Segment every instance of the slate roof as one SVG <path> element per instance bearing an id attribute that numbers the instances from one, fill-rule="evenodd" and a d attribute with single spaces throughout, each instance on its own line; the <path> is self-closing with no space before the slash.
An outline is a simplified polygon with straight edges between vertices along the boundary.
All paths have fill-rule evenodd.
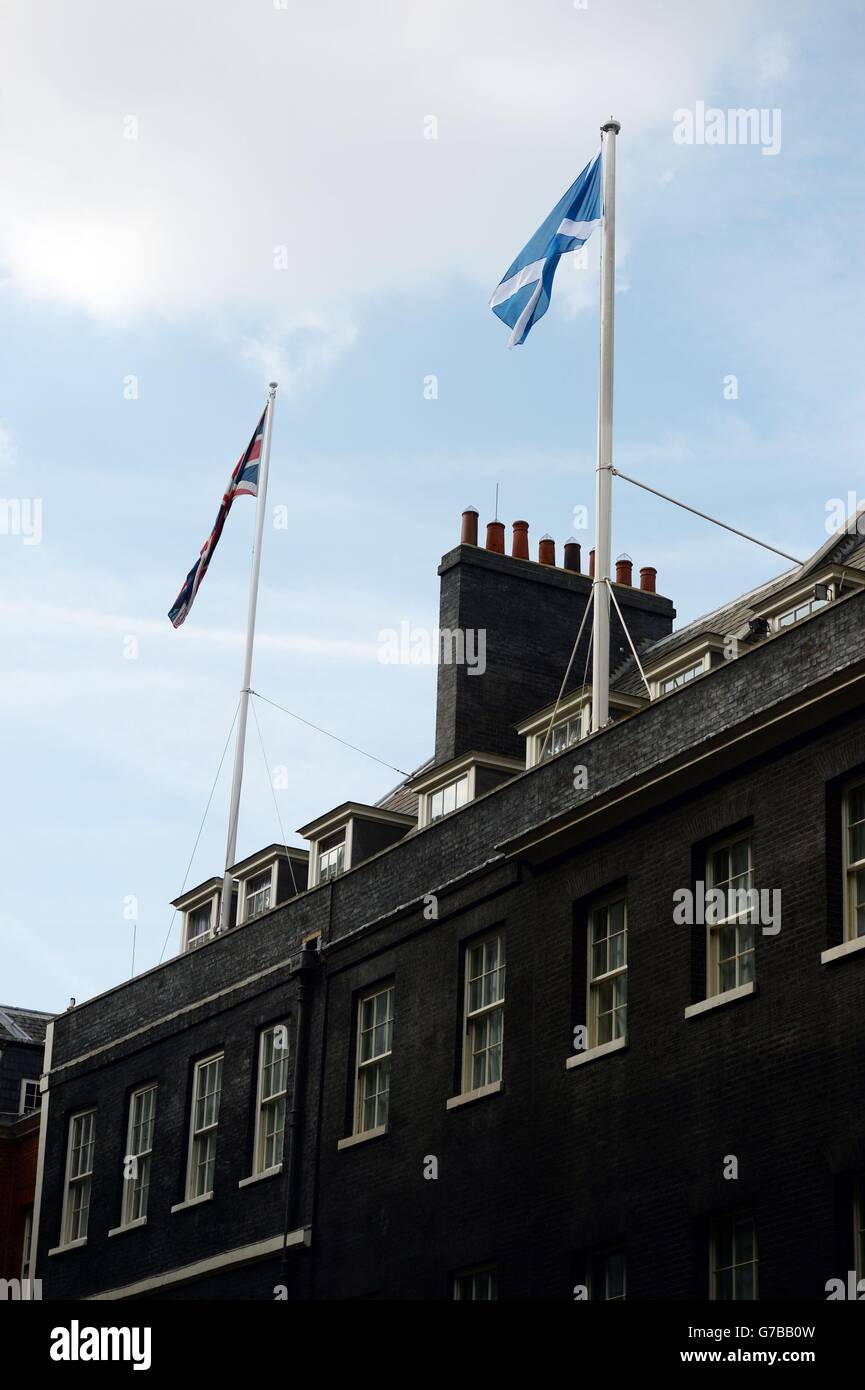
<path id="1" fill-rule="evenodd" d="M 1 1041 L 44 1043 L 47 1025 L 55 1016 L 51 1014 L 14 1006 L 0 1005 L 0 1037 Z"/>

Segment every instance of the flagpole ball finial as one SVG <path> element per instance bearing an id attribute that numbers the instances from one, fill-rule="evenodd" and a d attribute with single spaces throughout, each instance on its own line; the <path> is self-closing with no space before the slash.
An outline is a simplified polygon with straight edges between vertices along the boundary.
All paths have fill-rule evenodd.
<path id="1" fill-rule="evenodd" d="M 613 118 L 611 117 L 608 122 L 607 122 L 601 126 L 601 131 L 605 133 L 611 131 L 617 135 L 621 129 L 621 123 Z"/>
<path id="2" fill-rule="evenodd" d="M 269 391 L 274 392 L 277 390 L 278 384 L 277 382 L 273 381 L 269 383 Z"/>

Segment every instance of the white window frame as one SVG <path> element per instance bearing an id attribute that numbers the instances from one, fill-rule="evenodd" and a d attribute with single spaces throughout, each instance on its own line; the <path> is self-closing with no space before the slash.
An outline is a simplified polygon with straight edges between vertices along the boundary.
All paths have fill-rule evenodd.
<path id="1" fill-rule="evenodd" d="M 214 937 L 218 916 L 219 893 L 213 893 L 209 898 L 205 898 L 184 910 L 183 951 L 187 952 L 196 949 Z M 207 906 L 209 900 L 210 906 L 210 927 L 208 931 L 201 933 L 194 937 L 190 937 L 190 928 L 192 918 Z"/>
<path id="2" fill-rule="evenodd" d="M 152 1168 L 153 1138 L 156 1116 L 157 1084 L 153 1083 L 136 1088 L 130 1095 L 129 1102 L 125 1158 L 135 1157 L 139 1165 L 136 1178 L 126 1177 L 124 1165 L 124 1184 L 121 1217 L 121 1228 L 146 1222 L 149 1199 L 150 1175 Z M 150 1135 L 150 1147 L 139 1149 L 133 1147 L 134 1139 L 136 1103 L 147 1094 L 153 1094 L 152 1107 L 149 1119 Z M 144 1190 L 143 1210 L 135 1211 L 137 1194 Z M 143 1159 L 146 1182 L 141 1182 Z"/>
<path id="3" fill-rule="evenodd" d="M 799 623 L 812 614 L 833 602 L 836 595 L 836 589 L 834 583 L 826 583 L 822 585 L 828 592 L 828 598 L 820 600 L 814 597 L 814 590 L 820 581 L 815 581 L 803 594 L 799 601 L 795 601 L 787 608 L 773 617 L 772 622 L 773 629 L 777 632 L 783 631 Z"/>
<path id="4" fill-rule="evenodd" d="M 497 928 L 467 942 L 464 955 L 463 1020 L 462 1095 L 470 1095 L 502 1082 L 503 1073 L 503 1052 L 504 1014 L 506 995 L 506 941 L 504 928 Z M 483 970 L 485 948 L 492 942 L 497 943 L 497 955 L 494 970 L 497 975 L 496 986 L 500 991 L 496 998 L 471 1010 L 470 1005 L 471 984 L 477 979 L 482 979 L 494 972 Z M 499 1039 L 476 1052 L 474 1046 L 476 1035 L 486 1030 L 488 1021 L 497 1013 L 500 1017 Z M 484 1079 L 477 1085 L 473 1084 L 474 1059 L 481 1051 L 485 1054 Z M 482 953 L 481 958 L 482 966 L 481 973 L 475 977 L 471 973 L 472 956 L 479 949 Z M 490 1077 L 490 1056 L 496 1049 L 499 1055 L 498 1076 Z"/>
<path id="5" fill-rule="evenodd" d="M 433 824 L 460 809 L 474 798 L 474 779 L 472 775 L 473 769 L 471 769 L 445 782 L 426 793 L 427 801 L 427 824 Z M 434 814 L 434 800 L 439 797 L 443 798 L 452 788 L 454 792 L 454 806 L 447 810 L 443 809 L 438 814 Z M 463 793 L 460 800 L 461 789 Z"/>
<path id="6" fill-rule="evenodd" d="M 215 1184 L 215 1170 L 219 1121 L 224 1073 L 224 1051 L 220 1050 L 197 1061 L 194 1066 L 189 1128 L 185 1201 L 190 1202 L 212 1196 Z M 220 1072 L 219 1100 L 215 1120 L 210 1124 L 196 1128 L 196 1111 L 198 1099 L 199 1077 L 204 1068 L 219 1061 L 222 1065 Z M 194 1177 L 200 1165 L 195 1163 L 198 1139 L 205 1134 L 214 1134 L 213 1163 L 213 1183 L 209 1189 L 199 1192 L 194 1191 Z"/>
<path id="7" fill-rule="evenodd" d="M 277 881 L 278 861 L 274 860 L 270 865 L 266 865 L 252 872 L 248 876 L 241 880 L 240 887 L 239 920 L 243 923 L 253 921 L 273 910 L 276 905 L 277 893 Z M 269 874 L 270 882 L 267 889 L 269 897 L 267 906 L 251 915 L 249 905 L 253 895 L 251 887 L 254 882 Z M 262 893 L 264 889 L 258 889 L 255 893 Z"/>
<path id="8" fill-rule="evenodd" d="M 705 912 L 706 926 L 707 998 L 715 998 L 741 986 L 756 982 L 756 924 L 751 919 L 750 907 L 745 913 L 717 916 L 708 907 Z M 748 846 L 748 864 L 746 890 L 754 887 L 753 834 L 751 828 L 710 842 L 706 847 L 705 866 L 705 887 L 706 893 L 722 885 L 714 883 L 713 855 L 722 850 L 730 850 L 744 840 Z M 734 983 L 722 989 L 720 977 L 721 962 L 719 952 L 721 930 L 735 925 L 736 933 L 736 977 Z M 740 960 L 750 952 L 740 950 L 740 927 L 752 925 L 752 945 L 750 950 L 753 960 L 750 981 L 740 979 Z M 726 878 L 723 882 L 726 889 L 731 880 Z"/>
<path id="9" fill-rule="evenodd" d="M 603 896 L 590 904 L 587 917 L 587 970 L 589 1049 L 605 1046 L 612 1042 L 627 1042 L 628 989 L 628 904 L 626 891 L 617 891 Z M 623 906 L 624 961 L 620 964 L 594 975 L 594 945 L 599 944 L 594 941 L 595 914 L 606 913 L 607 929 L 606 936 L 601 939 L 609 943 L 612 938 L 609 931 L 609 912 L 621 902 Z M 625 992 L 624 1003 L 613 1003 L 612 1008 L 601 1013 L 598 1006 L 601 989 L 610 982 L 613 986 L 612 992 L 615 1001 L 618 993 L 617 981 L 624 980 Z M 601 1017 L 612 1017 L 611 1034 L 609 1039 L 601 1039 L 599 1025 Z M 619 1035 L 613 1032 L 616 1016 L 620 1011 L 624 1011 L 624 1029 Z M 609 945 L 606 954 L 609 963 Z"/>
<path id="10" fill-rule="evenodd" d="M 39 1078 L 22 1078 L 20 1083 L 19 1096 L 19 1107 L 18 1111 L 19 1115 L 29 1114 L 38 1112 L 41 1106 L 40 1083 Z M 26 1087 L 35 1085 L 36 1091 L 36 1104 L 29 1109 L 25 1108 Z"/>
<path id="11" fill-rule="evenodd" d="M 258 1071 L 256 1097 L 256 1118 L 253 1163 L 253 1176 L 262 1176 L 279 1171 L 282 1165 L 282 1156 L 287 1118 L 288 1088 L 288 1070 L 290 1055 L 290 1044 L 289 1021 L 285 1019 L 262 1030 L 259 1040 L 258 1057 Z M 284 1030 L 285 1049 L 274 1049 L 285 1053 L 283 1083 L 282 1088 L 264 1096 L 265 1068 L 265 1057 L 268 1037 L 277 1035 L 278 1030 Z M 266 1165 L 264 1161 L 267 1138 L 267 1123 L 273 1111 L 279 1112 L 280 1106 L 282 1113 L 282 1140 L 278 1145 L 278 1156 L 273 1163 Z M 280 1133 L 277 1128 L 273 1134 Z"/>
<path id="12" fill-rule="evenodd" d="M 390 1073 L 393 1044 L 394 1006 L 395 989 L 394 982 L 391 978 L 363 992 L 358 999 L 357 1008 L 354 1102 L 354 1136 L 384 1132 L 388 1125 L 390 1106 Z M 366 1127 L 363 1122 L 365 1101 L 369 1098 L 365 1095 L 367 1075 L 371 1075 L 378 1079 L 383 1068 L 387 1074 L 387 1086 L 374 1090 L 375 1102 L 374 1124 Z M 374 1040 L 376 1029 L 387 1024 L 387 1047 L 380 1052 L 374 1052 L 369 1058 L 363 1058 L 363 1039 L 365 1033 L 371 1032 Z M 375 1001 L 383 996 L 387 996 L 387 1013 L 385 1019 L 377 1023 L 375 1019 Z M 364 1029 L 364 1007 L 373 1003 L 373 1021 L 369 1029 Z M 380 1098 L 384 1094 L 384 1117 L 379 1120 Z"/>
<path id="13" fill-rule="evenodd" d="M 319 886 L 343 875 L 351 866 L 352 834 L 352 824 L 350 820 L 345 827 L 343 841 L 323 850 L 320 841 L 315 842 L 314 867 L 314 875 L 315 881 L 312 886 Z M 329 878 L 322 878 L 322 857 L 338 850 L 341 846 L 343 850 L 343 868 L 339 870 Z M 329 838 L 338 831 L 332 831 L 322 838 Z"/>
<path id="14" fill-rule="evenodd" d="M 491 1264 L 457 1272 L 453 1277 L 453 1300 L 458 1301 L 497 1301 L 498 1297 L 497 1274 L 497 1265 Z M 493 1293 L 490 1299 L 478 1300 L 475 1293 L 477 1282 L 480 1277 L 486 1278 Z M 464 1281 L 470 1281 L 469 1285 L 470 1291 L 467 1296 L 463 1289 Z"/>
<path id="15" fill-rule="evenodd" d="M 557 720 L 552 727 L 543 757 L 544 761 L 575 746 L 586 737 L 589 731 L 587 726 L 589 721 L 589 705 L 584 705 L 573 713 Z M 543 732 L 534 735 L 534 744 L 533 765 L 538 765 L 541 761 L 546 733 L 546 727 Z M 569 736 L 560 748 L 556 748 L 556 735 L 559 730 L 568 730 L 570 726 L 574 726 L 573 736 Z"/>
<path id="16" fill-rule="evenodd" d="M 746 1211 L 717 1217 L 711 1223 L 709 1247 L 709 1295 L 711 1301 L 759 1301 L 759 1255 L 757 1237 L 756 1218 L 752 1212 Z M 735 1224 L 744 1220 L 750 1221 L 752 1232 L 752 1258 L 748 1260 L 737 1260 L 735 1242 Z M 731 1237 L 733 1263 L 729 1266 L 718 1267 L 718 1236 L 720 1224 L 729 1222 L 733 1225 L 734 1231 Z M 737 1271 L 745 1268 L 753 1265 L 753 1300 L 736 1299 Z M 718 1298 L 718 1274 L 727 1270 L 731 1270 L 733 1298 L 728 1300 Z"/>
<path id="17" fill-rule="evenodd" d="M 660 674 L 656 675 L 653 681 L 653 693 L 655 698 L 672 693 L 699 678 L 709 670 L 709 652 L 705 652 L 701 656 Z M 664 689 L 668 684 L 670 689 Z"/>
<path id="18" fill-rule="evenodd" d="M 97 1111 L 95 1106 L 70 1114 L 69 1123 L 61 1221 L 61 1247 L 86 1243 L 89 1220 L 96 1135 L 95 1129 Z M 86 1120 L 92 1120 L 86 1145 L 89 1149 L 90 1167 L 74 1174 L 72 1170 L 77 1124 Z M 86 1215 L 82 1230 L 80 1220 L 76 1226 L 76 1233 L 72 1235 L 73 1208 L 72 1204 L 73 1188 L 86 1185 Z M 85 1208 L 82 1202 L 79 1212 Z M 78 1144 L 78 1149 L 86 1146 Z"/>
<path id="19" fill-rule="evenodd" d="M 843 794 L 842 815 L 844 885 L 844 920 L 843 925 L 844 941 L 853 941 L 861 938 L 857 930 L 856 895 L 856 879 L 860 872 L 865 873 L 865 858 L 853 860 L 850 853 L 850 832 L 853 824 L 864 824 L 858 821 L 851 824 L 850 815 L 851 800 L 854 793 L 861 790 L 865 795 L 865 781 L 858 779 L 846 787 Z M 865 936 L 865 930 L 861 935 Z"/>

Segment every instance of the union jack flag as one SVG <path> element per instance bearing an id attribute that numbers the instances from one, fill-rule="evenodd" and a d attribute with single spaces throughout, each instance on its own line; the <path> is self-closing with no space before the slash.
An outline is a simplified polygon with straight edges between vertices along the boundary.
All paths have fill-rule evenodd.
<path id="1" fill-rule="evenodd" d="M 222 499 L 218 514 L 212 530 L 201 550 L 199 557 L 190 571 L 168 615 L 174 627 L 179 628 L 187 617 L 207 570 L 214 551 L 219 540 L 229 511 L 235 497 L 243 495 L 257 496 L 260 459 L 266 414 L 265 410 L 244 453 L 233 470 L 228 487 Z"/>

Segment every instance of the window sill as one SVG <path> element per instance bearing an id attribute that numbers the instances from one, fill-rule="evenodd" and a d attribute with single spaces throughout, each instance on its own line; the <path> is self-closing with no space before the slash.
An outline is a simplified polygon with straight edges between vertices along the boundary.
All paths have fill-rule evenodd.
<path id="1" fill-rule="evenodd" d="M 472 1102 L 501 1092 L 503 1088 L 503 1081 L 499 1080 L 469 1092 L 455 1096 L 447 1100 L 446 1109 L 451 1110 Z"/>
<path id="2" fill-rule="evenodd" d="M 822 964 L 827 964 L 846 957 L 859 951 L 865 950 L 865 936 L 848 940 L 837 946 L 828 949 L 822 952 L 820 958 Z"/>
<path id="3" fill-rule="evenodd" d="M 342 1150 L 385 1135 L 388 1131 L 388 1126 L 385 1124 L 361 1133 L 346 1137 L 338 1141 L 337 1149 Z"/>
<path id="4" fill-rule="evenodd" d="M 243 1188 L 269 1178 L 279 1175 L 282 1171 L 282 1163 L 273 1167 L 245 1178 L 238 1182 L 238 1188 Z"/>
<path id="5" fill-rule="evenodd" d="M 753 994 L 756 988 L 754 980 L 745 984 L 685 1007 L 684 1018 L 687 1019 Z"/>
<path id="6" fill-rule="evenodd" d="M 68 1243 L 63 1244 L 48 1251 L 49 1257 L 75 1250 L 86 1246 L 87 1242 L 87 1236 Z"/>
<path id="7" fill-rule="evenodd" d="M 136 1219 L 128 1223 L 122 1224 L 116 1228 L 109 1230 L 108 1234 L 109 1238 L 143 1227 L 147 1224 L 147 1216 Z"/>
<path id="8" fill-rule="evenodd" d="M 566 1059 L 566 1068 L 570 1069 L 585 1063 L 593 1061 L 611 1053 L 627 1048 L 627 1037 L 622 1037 L 580 1052 Z"/>
<path id="9" fill-rule="evenodd" d="M 196 1206 L 208 1201 L 212 1200 L 214 1194 L 211 1192 L 191 1199 L 186 1199 L 177 1204 L 173 1205 L 170 1209 L 172 1214 L 188 1208 Z"/>

